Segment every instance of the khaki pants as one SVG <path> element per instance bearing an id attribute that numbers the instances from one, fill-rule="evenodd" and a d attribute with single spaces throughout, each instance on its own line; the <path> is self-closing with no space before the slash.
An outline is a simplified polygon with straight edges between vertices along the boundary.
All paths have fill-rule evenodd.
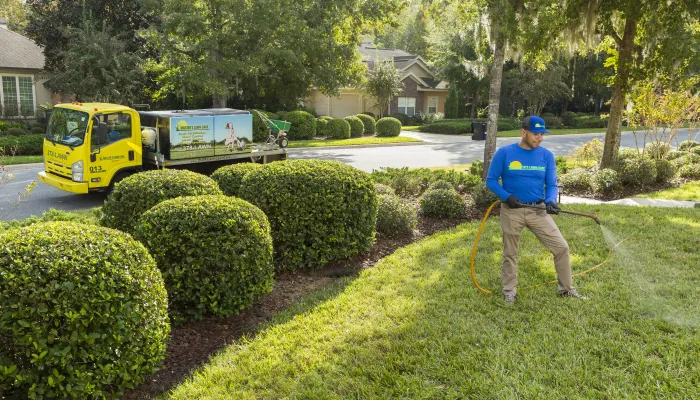
<path id="1" fill-rule="evenodd" d="M 528 208 L 511 208 L 502 203 L 500 213 L 500 221 L 502 229 L 504 246 L 502 268 L 503 293 L 509 295 L 515 295 L 517 283 L 517 259 L 520 236 L 523 228 L 526 227 L 530 229 L 547 249 L 553 254 L 558 281 L 558 293 L 563 293 L 572 289 L 572 274 L 570 264 L 569 246 L 551 216 L 544 210 L 539 210 Z"/>

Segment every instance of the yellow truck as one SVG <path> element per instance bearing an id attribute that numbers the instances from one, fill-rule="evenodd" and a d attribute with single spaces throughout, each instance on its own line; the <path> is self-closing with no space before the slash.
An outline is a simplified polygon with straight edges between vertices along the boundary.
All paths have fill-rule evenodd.
<path id="1" fill-rule="evenodd" d="M 252 115 L 247 111 L 224 108 L 216 109 L 161 111 L 138 111 L 127 106 L 105 103 L 73 103 L 56 105 L 51 112 L 43 148 L 46 169 L 39 173 L 39 179 L 49 185 L 73 193 L 81 194 L 99 191 L 109 191 L 115 183 L 129 175 L 146 169 L 183 168 L 209 173 L 222 165 L 239 162 L 256 162 L 265 163 L 287 159 L 286 146 L 288 142 L 285 136 L 290 124 L 283 121 L 271 121 L 259 114 L 270 130 L 270 135 L 264 145 L 254 145 L 252 139 Z"/>

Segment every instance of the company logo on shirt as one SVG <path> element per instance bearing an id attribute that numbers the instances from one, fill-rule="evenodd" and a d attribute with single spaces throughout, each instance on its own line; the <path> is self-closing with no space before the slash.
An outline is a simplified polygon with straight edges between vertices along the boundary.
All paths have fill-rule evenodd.
<path id="1" fill-rule="evenodd" d="M 522 163 L 516 160 L 517 161 L 512 161 L 509 165 L 509 170 L 531 170 L 544 171 L 546 168 L 543 166 L 523 166 Z"/>

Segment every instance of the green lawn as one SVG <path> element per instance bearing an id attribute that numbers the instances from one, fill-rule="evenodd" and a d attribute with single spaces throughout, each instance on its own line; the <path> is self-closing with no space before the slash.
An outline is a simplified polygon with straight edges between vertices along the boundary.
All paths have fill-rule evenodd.
<path id="1" fill-rule="evenodd" d="M 380 144 L 415 142 L 422 142 L 421 140 L 413 138 L 401 136 L 393 137 L 377 137 L 374 136 L 370 137 L 366 137 L 345 139 L 333 140 L 297 140 L 289 142 L 289 148 L 319 147 L 334 146 L 363 145 Z"/>
<path id="2" fill-rule="evenodd" d="M 44 163 L 43 155 L 37 155 L 35 156 L 0 156 L 0 165 L 14 165 L 18 164 L 39 163 Z"/>
<path id="3" fill-rule="evenodd" d="M 700 201 L 700 181 L 692 181 L 673 188 L 641 195 L 636 195 L 635 197 L 676 200 L 695 201 Z"/>
<path id="4" fill-rule="evenodd" d="M 555 285 L 528 286 L 555 278 L 551 256 L 528 231 L 521 240 L 519 301 L 512 307 L 505 306 L 500 295 L 484 295 L 475 289 L 469 275 L 469 257 L 478 226 L 475 221 L 404 247 L 355 279 L 345 278 L 304 300 L 261 329 L 256 336 L 232 344 L 167 396 L 174 399 L 279 399 L 385 399 L 392 398 L 477 399 L 536 398 L 541 399 L 700 398 L 700 310 L 698 237 L 700 233 L 700 209 L 658 209 L 603 205 L 593 206 L 577 205 L 567 209 L 598 213 L 611 238 L 624 239 L 608 264 L 576 281 L 576 287 L 590 299 L 584 302 L 555 297 Z M 571 248 L 574 273 L 604 261 L 609 251 L 600 228 L 590 220 L 566 215 L 555 217 Z M 477 269 L 479 284 L 498 293 L 500 285 L 501 236 L 497 218 L 489 219 L 478 250 Z"/>

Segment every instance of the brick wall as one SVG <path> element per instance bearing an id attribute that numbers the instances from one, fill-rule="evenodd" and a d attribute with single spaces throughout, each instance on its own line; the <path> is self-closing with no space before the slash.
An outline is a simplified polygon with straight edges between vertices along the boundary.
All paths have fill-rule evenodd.
<path id="1" fill-rule="evenodd" d="M 416 99 L 416 113 L 424 111 L 424 98 L 423 93 L 418 91 L 418 84 L 412 78 L 408 77 L 402 81 L 404 85 L 402 90 L 398 96 L 393 98 L 391 102 L 390 109 L 390 114 L 394 114 L 398 112 L 398 97 L 412 97 Z"/>

